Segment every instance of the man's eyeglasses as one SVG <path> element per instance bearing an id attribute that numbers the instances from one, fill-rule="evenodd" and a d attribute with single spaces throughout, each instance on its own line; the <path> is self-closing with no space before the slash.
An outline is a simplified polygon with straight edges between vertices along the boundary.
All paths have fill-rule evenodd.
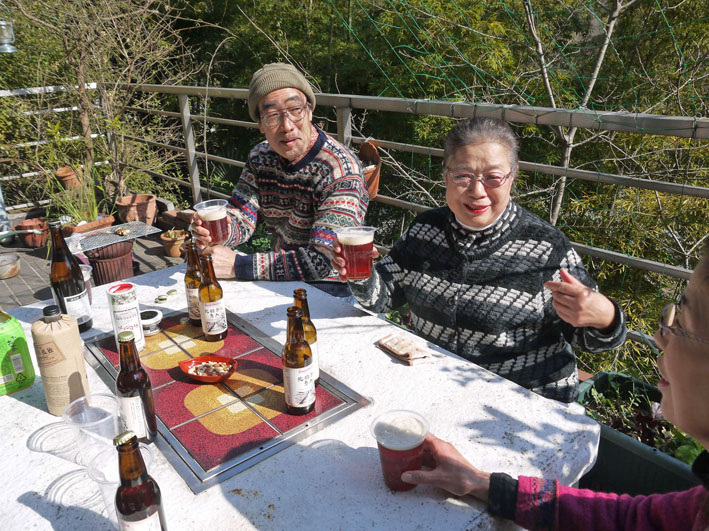
<path id="1" fill-rule="evenodd" d="M 287 116 L 290 121 L 294 123 L 299 123 L 304 118 L 306 109 L 308 108 L 308 104 L 305 104 L 297 106 L 291 107 L 281 111 L 267 114 L 262 117 L 262 121 L 266 127 L 272 128 L 280 125 L 282 118 Z"/>
<path id="2" fill-rule="evenodd" d="M 478 180 L 482 183 L 485 188 L 496 188 L 502 186 L 512 174 L 512 170 L 510 172 L 504 175 L 497 173 L 491 173 L 480 176 L 469 173 L 461 173 L 455 174 L 448 172 L 448 175 L 456 186 L 463 188 L 467 188 L 474 182 Z"/>
<path id="3" fill-rule="evenodd" d="M 670 333 L 703 343 L 709 344 L 709 338 L 704 338 L 688 332 L 684 330 L 680 327 L 675 325 L 676 317 L 679 311 L 680 306 L 673 303 L 669 303 L 664 307 L 660 324 L 660 336 L 665 337 Z"/>

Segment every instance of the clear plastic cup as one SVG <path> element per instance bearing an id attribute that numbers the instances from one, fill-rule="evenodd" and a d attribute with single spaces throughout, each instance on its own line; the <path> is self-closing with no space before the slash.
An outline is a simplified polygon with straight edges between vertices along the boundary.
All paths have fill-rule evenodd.
<path id="1" fill-rule="evenodd" d="M 92 293 L 91 288 L 92 270 L 92 266 L 84 264 L 80 264 L 80 267 L 86 287 L 90 303 L 92 305 Z"/>
<path id="2" fill-rule="evenodd" d="M 63 421 L 72 428 L 78 449 L 76 460 L 79 465 L 87 466 L 93 457 L 108 447 L 113 448 L 113 439 L 119 432 L 119 401 L 113 394 L 90 394 L 73 401 L 65 409 L 63 413 Z"/>
<path id="3" fill-rule="evenodd" d="M 392 410 L 382 414 L 373 421 L 370 428 L 372 434 L 377 441 L 384 480 L 385 484 L 391 489 L 397 491 L 405 491 L 413 489 L 416 485 L 401 481 L 401 474 L 406 471 L 418 470 L 422 467 L 424 439 L 429 429 L 429 425 L 426 419 L 416 412 L 405 410 Z"/>
<path id="4" fill-rule="evenodd" d="M 363 227 L 351 227 L 339 228 L 335 230 L 341 249 L 341 253 L 345 261 L 346 277 L 351 280 L 358 280 L 370 278 L 372 270 L 372 258 L 373 240 L 374 234 L 377 228 L 373 227 L 361 226 Z"/>
<path id="5" fill-rule="evenodd" d="M 229 235 L 229 223 L 226 209 L 228 202 L 224 199 L 214 199 L 200 202 L 194 205 L 194 209 L 202 220 L 203 226 L 209 231 L 212 245 L 216 245 L 223 244 L 227 239 Z"/>
<path id="6" fill-rule="evenodd" d="M 111 448 L 105 448 L 94 457 L 89 464 L 87 469 L 89 477 L 98 484 L 106 509 L 106 514 L 116 528 L 118 528 L 118 522 L 115 504 L 115 498 L 117 489 L 120 483 L 118 454 L 116 448 L 112 446 Z M 153 459 L 153 453 L 151 448 L 143 443 L 139 443 L 139 447 L 148 472 Z"/>

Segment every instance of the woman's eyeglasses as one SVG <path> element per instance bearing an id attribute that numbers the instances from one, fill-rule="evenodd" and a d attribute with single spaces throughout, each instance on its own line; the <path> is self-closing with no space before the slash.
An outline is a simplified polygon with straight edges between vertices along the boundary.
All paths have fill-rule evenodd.
<path id="1" fill-rule="evenodd" d="M 684 330 L 680 327 L 675 325 L 676 317 L 679 311 L 680 306 L 673 303 L 669 303 L 664 307 L 660 324 L 660 335 L 665 338 L 669 332 L 670 333 L 703 343 L 709 344 L 709 338 L 704 338 L 688 332 Z"/>
<path id="2" fill-rule="evenodd" d="M 262 121 L 266 127 L 272 128 L 280 125 L 282 119 L 287 116 L 290 121 L 294 123 L 299 123 L 304 118 L 306 109 L 308 108 L 308 104 L 305 104 L 297 106 L 291 107 L 284 110 L 268 114 L 262 117 Z"/>
<path id="3" fill-rule="evenodd" d="M 504 175 L 497 173 L 486 174 L 480 176 L 470 173 L 461 173 L 455 174 L 448 172 L 446 172 L 455 185 L 466 189 L 473 183 L 478 180 L 482 183 L 485 188 L 497 188 L 503 185 L 512 174 L 512 170 L 510 172 Z"/>

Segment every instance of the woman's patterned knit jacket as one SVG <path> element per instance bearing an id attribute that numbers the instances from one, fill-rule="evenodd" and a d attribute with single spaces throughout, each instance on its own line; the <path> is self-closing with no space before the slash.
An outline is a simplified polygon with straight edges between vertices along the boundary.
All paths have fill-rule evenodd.
<path id="1" fill-rule="evenodd" d="M 567 238 L 557 229 L 511 201 L 504 213 L 491 227 L 478 231 L 468 231 L 461 227 L 448 207 L 437 208 L 418 216 L 388 255 L 378 263 L 369 280 L 348 282 L 352 292 L 364 307 L 376 312 L 388 312 L 408 302 L 414 330 L 420 336 L 518 384 L 550 398 L 570 403 L 577 399 L 576 363 L 572 345 L 585 351 L 598 352 L 622 345 L 625 337 L 625 319 L 622 311 L 616 304 L 616 316 L 610 331 L 605 333 L 590 327 L 576 328 L 560 319 L 553 307 L 551 291 L 542 286 L 548 280 L 560 281 L 560 269 L 565 269 L 593 290 L 597 288 Z"/>

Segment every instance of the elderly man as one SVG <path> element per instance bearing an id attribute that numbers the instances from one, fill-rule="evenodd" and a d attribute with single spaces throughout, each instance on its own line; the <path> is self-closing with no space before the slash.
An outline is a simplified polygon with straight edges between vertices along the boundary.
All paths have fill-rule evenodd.
<path id="1" fill-rule="evenodd" d="M 249 86 L 248 108 L 250 116 L 259 126 L 266 139 L 251 150 L 245 167 L 229 201 L 230 234 L 224 245 L 205 247 L 204 252 L 211 253 L 217 277 L 251 280 L 304 280 L 336 296 L 349 296 L 347 285 L 340 282 L 330 265 L 329 255 L 336 239 L 334 231 L 338 227 L 362 225 L 369 200 L 360 162 L 348 149 L 312 124 L 312 113 L 315 106 L 315 96 L 309 83 L 297 69 L 288 64 L 274 63 L 266 65 L 254 74 Z M 230 249 L 250 239 L 260 219 L 276 238 L 271 252 L 240 255 Z M 196 213 L 193 218 L 192 229 L 199 246 L 203 247 L 210 242 L 209 233 Z"/>

